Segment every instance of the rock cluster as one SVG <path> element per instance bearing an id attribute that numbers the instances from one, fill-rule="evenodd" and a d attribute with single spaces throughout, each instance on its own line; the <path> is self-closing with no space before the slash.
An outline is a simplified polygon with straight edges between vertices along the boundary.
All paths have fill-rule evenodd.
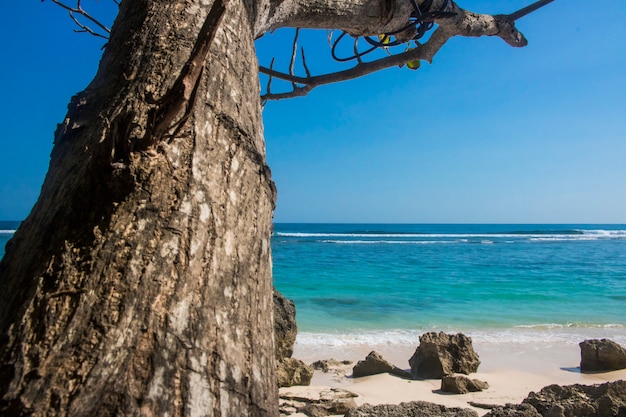
<path id="1" fill-rule="evenodd" d="M 422 401 L 414 401 L 412 402 L 402 403 L 398 405 L 379 405 L 373 406 L 368 404 L 349 410 L 344 417 L 478 417 L 477 413 L 470 409 L 448 408 L 444 406 Z"/>
<path id="2" fill-rule="evenodd" d="M 413 376 L 417 378 L 442 378 L 447 375 L 458 373 L 465 374 L 475 373 L 480 363 L 477 353 L 474 351 L 471 338 L 460 333 L 455 335 L 450 335 L 443 332 L 429 332 L 420 336 L 420 344 L 409 362 Z"/>
<path id="3" fill-rule="evenodd" d="M 393 365 L 387 361 L 377 352 L 373 351 L 363 360 L 358 362 L 353 369 L 352 377 L 360 377 L 383 373 L 389 373 L 404 378 L 410 379 L 414 377 L 423 378 L 442 378 L 441 391 L 459 394 L 481 391 L 488 388 L 488 384 L 482 381 L 452 374 L 456 372 L 469 374 L 476 371 L 480 362 L 477 355 L 472 346 L 471 339 L 463 334 L 450 335 L 443 333 L 426 333 L 420 337 L 420 344 L 409 362 L 411 366 L 412 374 Z"/>
<path id="4" fill-rule="evenodd" d="M 537 393 L 531 392 L 522 404 L 497 407 L 483 417 L 626 417 L 626 381 L 615 382 L 589 386 L 579 385 L 564 386 L 552 385 L 544 388 Z M 478 413 L 468 409 L 450 408 L 426 402 L 417 401 L 395 405 L 381 405 L 373 406 L 366 404 L 362 406 L 348 411 L 344 417 L 473 417 L 477 417 Z"/>
<path id="5" fill-rule="evenodd" d="M 307 416 L 314 417 L 321 417 L 325 416 L 343 414 L 356 407 L 357 405 L 354 400 L 357 395 L 349 391 L 343 389 L 322 387 L 308 387 L 305 389 L 281 389 L 279 396 L 281 400 L 280 409 L 281 415 L 290 415 L 296 413 L 301 413 Z"/>
<path id="6" fill-rule="evenodd" d="M 578 384 L 564 387 L 556 385 L 547 386 L 537 393 L 531 393 L 523 402 L 533 406 L 543 416 L 564 417 L 575 416 L 579 417 L 586 416 L 626 416 L 626 381 L 616 381 L 618 382 L 587 386 Z"/>
<path id="7" fill-rule="evenodd" d="M 584 341 L 579 344 L 581 351 L 581 360 L 580 364 L 581 372 L 593 372 L 612 371 L 626 368 L 626 349 L 611 340 L 605 339 L 598 340 L 594 339 Z"/>
<path id="8" fill-rule="evenodd" d="M 589 386 L 581 385 L 562 386 L 552 385 L 544 388 L 537 393 L 531 392 L 521 405 L 509 405 L 505 407 L 499 407 L 486 414 L 485 417 L 621 417 L 626 416 L 626 381 L 617 381 L 615 382 Z"/>
<path id="9" fill-rule="evenodd" d="M 297 334 L 296 311 L 294 302 L 285 297 L 274 288 L 273 294 L 274 314 L 274 327 L 275 353 L 276 359 L 290 358 L 293 354 L 293 349 Z"/>
<path id="10" fill-rule="evenodd" d="M 273 297 L 274 307 L 274 330 L 275 354 L 277 361 L 277 378 L 279 387 L 285 387 L 297 385 L 309 385 L 313 376 L 313 368 L 307 365 L 300 360 L 291 357 L 293 353 L 293 348 L 297 333 L 297 327 L 295 318 L 296 312 L 294 303 L 283 296 L 278 291 L 274 289 Z"/>

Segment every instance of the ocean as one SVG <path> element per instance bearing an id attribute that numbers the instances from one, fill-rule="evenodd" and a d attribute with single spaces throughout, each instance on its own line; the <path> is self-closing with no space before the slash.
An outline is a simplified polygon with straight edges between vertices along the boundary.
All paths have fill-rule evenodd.
<path id="1" fill-rule="evenodd" d="M 298 345 L 308 347 L 355 345 L 418 344 L 419 335 L 428 331 L 465 332 L 481 343 L 578 343 L 586 338 L 608 338 L 626 345 L 626 225 L 604 225 L 408 224 L 279 224 L 275 226 L 272 239 L 274 283 L 278 290 L 296 303 L 298 328 Z"/>
<path id="2" fill-rule="evenodd" d="M 279 224 L 275 225 L 272 241 L 274 283 L 278 290 L 296 303 L 298 328 L 298 346 L 336 347 L 354 345 L 416 344 L 420 334 L 429 331 L 464 332 L 482 343 L 577 343 L 587 338 L 609 338 L 626 346 L 626 225 L 557 225 L 363 224 Z M 4 246 L 20 222 L 0 222 L 0 258 L 4 253 Z"/>

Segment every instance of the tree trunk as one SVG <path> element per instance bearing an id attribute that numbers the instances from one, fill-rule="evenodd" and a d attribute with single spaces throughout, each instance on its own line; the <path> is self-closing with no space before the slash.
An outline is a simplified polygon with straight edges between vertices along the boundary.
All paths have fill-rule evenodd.
<path id="1" fill-rule="evenodd" d="M 276 416 L 278 405 L 273 344 L 270 232 L 275 190 L 266 164 L 253 38 L 253 19 L 243 0 L 231 0 L 210 48 L 210 55 L 185 107 L 157 138 L 154 128 L 159 111 L 168 104 L 163 98 L 189 60 L 211 5 L 205 0 L 124 0 L 98 73 L 91 85 L 71 100 L 67 117 L 57 130 L 49 170 L 38 203 L 8 245 L 0 270 L 0 414 L 7 416 Z"/>

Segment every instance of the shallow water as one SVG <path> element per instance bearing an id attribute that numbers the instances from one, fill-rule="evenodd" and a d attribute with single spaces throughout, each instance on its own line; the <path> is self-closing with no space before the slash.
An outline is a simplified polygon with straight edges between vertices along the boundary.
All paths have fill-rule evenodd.
<path id="1" fill-rule="evenodd" d="M 275 286 L 284 294 L 295 301 L 300 334 L 299 343 L 339 344 L 356 342 L 373 343 L 403 343 L 426 331 L 435 330 L 468 332 L 488 341 L 507 341 L 551 338 L 577 340 L 583 335 L 609 336 L 626 341 L 626 225 L 432 225 L 276 224 L 272 242 Z"/>

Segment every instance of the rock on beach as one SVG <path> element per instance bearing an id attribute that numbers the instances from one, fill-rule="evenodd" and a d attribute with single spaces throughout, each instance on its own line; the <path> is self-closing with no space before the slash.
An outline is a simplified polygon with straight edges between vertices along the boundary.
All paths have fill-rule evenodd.
<path id="1" fill-rule="evenodd" d="M 411 368 L 411 372 L 415 378 L 431 378 L 438 379 L 455 373 L 468 374 L 476 372 L 480 363 L 479 358 L 473 347 L 471 338 L 460 333 L 455 335 L 450 335 L 443 332 L 429 332 L 420 336 L 420 344 L 409 361 Z"/>
<path id="2" fill-rule="evenodd" d="M 441 391 L 450 393 L 461 394 L 472 392 L 479 392 L 488 389 L 489 387 L 488 383 L 477 379 L 471 379 L 465 376 L 459 375 L 447 375 L 442 378 Z"/>
<path id="3" fill-rule="evenodd" d="M 375 351 L 371 351 L 365 359 L 358 362 L 354 367 L 352 376 L 355 378 L 384 373 L 389 373 L 404 378 L 411 378 L 412 374 L 393 365 L 384 359 L 381 354 Z"/>
<path id="4" fill-rule="evenodd" d="M 611 340 L 605 339 L 591 339 L 581 342 L 579 345 L 581 349 L 581 360 L 580 364 L 581 372 L 600 372 L 626 369 L 626 349 Z"/>

